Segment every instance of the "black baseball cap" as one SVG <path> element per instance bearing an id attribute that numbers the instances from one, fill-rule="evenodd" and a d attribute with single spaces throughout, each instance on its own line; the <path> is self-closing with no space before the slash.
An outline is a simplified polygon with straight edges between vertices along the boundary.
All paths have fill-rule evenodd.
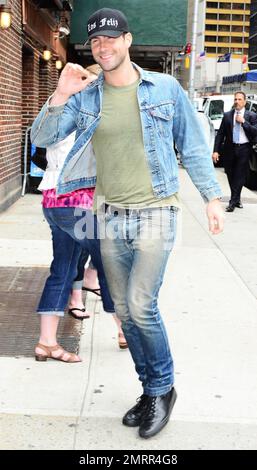
<path id="1" fill-rule="evenodd" d="M 88 40 L 90 40 L 96 36 L 106 36 L 115 38 L 120 36 L 122 33 L 130 31 L 127 20 L 124 14 L 120 10 L 107 8 L 102 8 L 93 13 L 88 20 L 87 25 Z"/>

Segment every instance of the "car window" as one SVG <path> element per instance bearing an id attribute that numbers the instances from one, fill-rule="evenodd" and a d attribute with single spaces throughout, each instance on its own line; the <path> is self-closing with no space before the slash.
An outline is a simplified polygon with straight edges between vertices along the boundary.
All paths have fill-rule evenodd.
<path id="1" fill-rule="evenodd" d="M 251 111 L 257 113 L 257 103 L 253 103 L 251 109 Z"/>
<path id="2" fill-rule="evenodd" d="M 251 104 L 249 101 L 247 101 L 245 106 L 246 110 L 250 110 Z"/>
<path id="3" fill-rule="evenodd" d="M 209 112 L 209 116 L 211 120 L 222 119 L 224 112 L 224 101 L 222 100 L 215 100 L 210 102 Z"/>

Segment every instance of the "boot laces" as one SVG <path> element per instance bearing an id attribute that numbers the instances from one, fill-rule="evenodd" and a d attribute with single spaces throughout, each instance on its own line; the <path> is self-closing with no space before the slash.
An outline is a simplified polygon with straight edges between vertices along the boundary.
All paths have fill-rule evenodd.
<path id="1" fill-rule="evenodd" d="M 156 402 L 158 397 L 156 396 L 154 397 L 149 397 L 148 408 L 147 407 L 148 416 L 153 416 L 155 413 Z"/>
<path id="2" fill-rule="evenodd" d="M 142 405 L 146 402 L 148 397 L 144 394 L 141 395 L 141 396 L 136 399 L 137 406 L 141 406 Z"/>

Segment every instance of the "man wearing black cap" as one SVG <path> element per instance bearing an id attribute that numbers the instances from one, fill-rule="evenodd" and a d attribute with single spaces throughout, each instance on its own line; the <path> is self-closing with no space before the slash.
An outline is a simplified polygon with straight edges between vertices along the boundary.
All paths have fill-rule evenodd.
<path id="1" fill-rule="evenodd" d="M 97 208 L 99 198 L 105 196 L 104 219 L 106 226 L 106 236 L 100 241 L 104 267 L 116 312 L 122 322 L 122 327 L 143 388 L 143 393 L 136 405 L 123 416 L 123 424 L 131 427 L 139 426 L 139 435 L 146 439 L 158 433 L 167 423 L 176 399 L 173 362 L 166 332 L 157 304 L 159 290 L 163 280 L 166 264 L 174 243 L 178 206 L 178 168 L 173 146 L 174 140 L 182 156 L 183 163 L 207 205 L 210 232 L 216 234 L 223 230 L 223 215 L 219 200 L 221 195 L 208 149 L 194 110 L 177 81 L 171 76 L 146 71 L 131 62 L 129 52 L 132 38 L 126 18 L 121 11 L 105 8 L 94 13 L 88 20 L 88 35 L 94 59 L 104 70 L 96 82 L 90 83 L 86 71 L 78 64 L 67 64 L 61 74 L 55 93 L 44 106 L 33 125 L 31 136 L 33 141 L 41 147 L 62 139 L 72 130 L 77 129 L 76 142 L 66 160 L 58 185 L 58 193 L 64 193 L 78 188 L 94 186 L 93 166 L 84 157 L 84 147 L 92 140 L 96 158 L 96 168 L 97 178 L 95 202 Z"/>
<path id="2" fill-rule="evenodd" d="M 114 37 L 118 37 L 124 33 L 128 33 L 129 29 L 127 20 L 125 16 L 121 11 L 107 8 L 102 9 L 97 11 L 89 18 L 87 26 L 88 38 L 87 42 L 91 40 L 94 37 L 99 36 Z"/>

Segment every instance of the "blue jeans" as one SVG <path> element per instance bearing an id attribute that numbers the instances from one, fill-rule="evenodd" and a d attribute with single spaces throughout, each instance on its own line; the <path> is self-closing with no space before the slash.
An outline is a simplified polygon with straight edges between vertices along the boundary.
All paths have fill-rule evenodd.
<path id="1" fill-rule="evenodd" d="M 89 211 L 67 207 L 59 208 L 43 208 L 44 215 L 50 226 L 52 232 L 53 248 L 53 259 L 50 270 L 50 275 L 47 280 L 38 307 L 37 312 L 41 314 L 56 315 L 63 316 L 69 297 L 73 282 L 77 275 L 77 271 L 78 263 L 82 248 L 87 250 L 98 273 L 99 284 L 100 284 L 103 307 L 106 312 L 115 313 L 114 306 L 109 291 L 103 267 L 100 250 L 100 242 L 97 236 L 97 218 Z"/>
<path id="2" fill-rule="evenodd" d="M 84 249 L 82 249 L 80 257 L 78 263 L 77 270 L 77 274 L 76 278 L 73 283 L 73 289 L 78 289 L 76 290 L 82 289 L 83 285 L 84 274 L 85 268 L 85 264 L 87 263 L 88 259 L 90 256 L 88 251 Z M 91 260 L 90 263 L 92 264 Z"/>
<path id="3" fill-rule="evenodd" d="M 116 313 L 122 323 L 122 328 L 128 344 L 139 378 L 143 386 L 144 393 L 150 396 L 158 396 L 169 392 L 172 387 L 174 379 L 173 361 L 164 324 L 157 305 L 158 295 L 163 279 L 164 273 L 168 258 L 173 246 L 175 237 L 177 209 L 173 207 L 133 210 L 116 209 L 109 205 L 106 214 L 100 223 L 105 225 L 106 238 L 101 239 L 101 252 L 104 267 Z"/>

